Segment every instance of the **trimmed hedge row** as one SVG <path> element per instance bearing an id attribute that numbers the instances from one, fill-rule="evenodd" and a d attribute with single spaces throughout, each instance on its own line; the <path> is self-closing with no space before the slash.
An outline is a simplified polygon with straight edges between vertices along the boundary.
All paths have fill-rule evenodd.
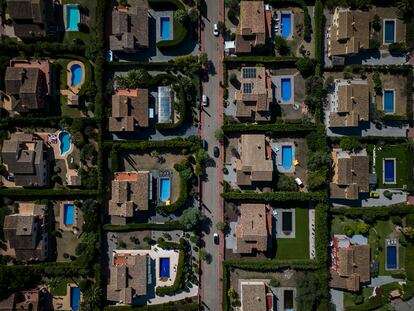
<path id="1" fill-rule="evenodd" d="M 300 59 L 297 57 L 289 56 L 285 57 L 265 56 L 241 56 L 235 57 L 225 56 L 223 62 L 226 63 L 293 63 L 293 64 Z"/>
<path id="2" fill-rule="evenodd" d="M 233 200 L 262 200 L 267 202 L 280 201 L 278 202 L 295 201 L 327 201 L 327 194 L 323 192 L 275 192 L 259 193 L 251 191 L 241 192 L 233 191 L 221 193 L 221 196 L 226 200 L 232 201 Z"/>
<path id="3" fill-rule="evenodd" d="M 161 70 L 165 70 L 171 68 L 171 69 L 183 67 L 183 65 L 181 64 L 177 64 L 173 61 L 163 62 L 153 62 L 133 61 L 123 62 L 117 61 L 107 62 L 107 67 L 131 67 L 131 69 L 133 69 L 137 67 L 141 68 L 152 69 L 150 68 Z"/>
<path id="4" fill-rule="evenodd" d="M 329 206 L 326 204 L 318 204 L 315 209 L 315 245 L 316 257 L 320 265 L 324 265 L 325 266 L 328 261 L 329 255 L 327 246 L 329 242 L 330 237 L 330 233 L 328 225 L 328 216 Z"/>
<path id="5" fill-rule="evenodd" d="M 342 215 L 351 218 L 355 219 L 360 218 L 364 215 L 369 214 L 376 218 L 387 218 L 390 216 L 403 216 L 409 214 L 414 213 L 414 205 L 408 205 L 405 203 L 396 204 L 387 206 L 371 207 L 350 208 L 342 207 L 335 207 L 330 209 L 330 212 L 334 215 Z"/>
<path id="6" fill-rule="evenodd" d="M 309 132 L 316 129 L 316 126 L 311 124 L 292 124 L 288 123 L 262 124 L 252 124 L 240 123 L 231 124 L 223 125 L 222 129 L 225 133 L 236 132 L 240 133 L 267 132 Z"/>
<path id="7" fill-rule="evenodd" d="M 314 41 L 315 43 L 315 57 L 318 62 L 320 66 L 322 66 L 324 61 L 324 19 L 325 19 L 323 11 L 324 9 L 323 4 L 321 0 L 316 0 L 315 5 L 314 11 L 315 31 Z"/>
<path id="8" fill-rule="evenodd" d="M 231 259 L 223 261 L 223 265 L 224 264 L 233 268 L 237 268 L 250 271 L 269 271 L 283 269 L 288 269 L 315 270 L 319 269 L 319 263 L 314 260 L 285 260 L 265 259 L 257 258 L 254 260 L 247 260 Z"/>
<path id="9" fill-rule="evenodd" d="M 123 225 L 117 225 L 107 224 L 103 225 L 103 230 L 107 231 L 116 232 L 125 232 L 139 230 L 162 230 L 166 231 L 173 230 L 185 230 L 185 227 L 181 225 L 182 224 L 178 221 L 171 221 L 173 222 L 159 223 L 134 223 Z"/>
<path id="10" fill-rule="evenodd" d="M 164 304 L 150 305 L 146 305 L 137 307 L 129 306 L 106 306 L 103 311 L 133 311 L 135 310 L 142 311 L 195 311 L 199 310 L 199 304 L 197 303 L 181 303 L 175 304 L 172 302 L 171 302 Z"/>
<path id="11" fill-rule="evenodd" d="M 39 189 L 17 188 L 0 188 L 0 196 L 13 197 L 17 196 L 20 197 L 51 197 L 55 198 L 62 197 L 72 197 L 70 198 L 79 197 L 84 197 L 91 196 L 95 197 L 99 194 L 97 190 L 90 190 L 68 189 Z"/>

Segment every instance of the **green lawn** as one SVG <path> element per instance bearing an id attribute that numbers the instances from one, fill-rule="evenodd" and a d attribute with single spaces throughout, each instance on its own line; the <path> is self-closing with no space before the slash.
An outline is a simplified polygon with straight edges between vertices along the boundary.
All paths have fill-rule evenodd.
<path id="1" fill-rule="evenodd" d="M 60 96 L 61 114 L 62 116 L 66 116 L 74 118 L 81 117 L 82 117 L 82 115 L 80 111 L 77 107 L 72 107 L 67 104 L 67 96 L 62 95 Z"/>
<path id="2" fill-rule="evenodd" d="M 275 259 L 309 259 L 309 229 L 308 208 L 295 208 L 295 218 L 296 222 L 295 225 L 296 237 L 292 239 L 281 238 L 274 240 L 273 248 L 276 252 Z"/>
<path id="3" fill-rule="evenodd" d="M 375 167 L 376 173 L 378 177 L 378 184 L 379 188 L 400 188 L 409 190 L 413 189 L 413 176 L 412 171 L 413 167 L 412 163 L 413 161 L 413 157 L 406 144 L 400 144 L 398 145 L 388 145 L 380 147 L 380 149 L 377 145 L 376 154 L 376 162 Z M 383 158 L 396 158 L 396 184 L 383 184 Z"/>
<path id="4" fill-rule="evenodd" d="M 69 280 L 70 279 L 63 279 L 59 281 L 56 287 L 51 288 L 51 294 L 54 296 L 65 296 L 67 291 L 67 284 L 73 281 Z"/>
<path id="5" fill-rule="evenodd" d="M 374 228 L 370 229 L 369 239 L 369 243 L 371 248 L 371 259 L 379 261 L 379 275 L 391 275 L 393 271 L 389 271 L 385 270 L 385 238 L 393 231 L 394 225 L 390 220 L 378 220 L 375 224 Z M 405 251 L 405 247 L 399 245 L 398 252 L 398 265 L 400 269 L 404 268 Z M 379 240 L 377 243 L 377 238 L 379 235 Z"/>

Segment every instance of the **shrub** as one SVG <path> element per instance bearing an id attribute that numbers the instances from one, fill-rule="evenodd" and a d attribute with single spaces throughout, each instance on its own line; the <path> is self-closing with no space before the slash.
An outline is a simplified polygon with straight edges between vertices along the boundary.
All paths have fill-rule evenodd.
<path id="1" fill-rule="evenodd" d="M 298 187 L 295 181 L 294 177 L 289 176 L 282 174 L 278 176 L 280 177 L 279 178 L 277 184 L 277 189 L 280 191 L 297 191 L 298 189 Z"/>
<path id="2" fill-rule="evenodd" d="M 309 191 L 313 191 L 322 190 L 327 185 L 326 172 L 327 171 L 309 171 L 307 175 L 307 187 Z"/>
<path id="3" fill-rule="evenodd" d="M 341 138 L 340 145 L 341 149 L 355 151 L 360 149 L 361 147 L 361 143 L 357 138 L 353 137 L 343 137 L 345 138 Z"/>
<path id="4" fill-rule="evenodd" d="M 372 24 L 372 28 L 377 32 L 379 32 L 381 29 L 381 20 L 380 18 L 376 13 L 373 18 Z"/>
<path id="5" fill-rule="evenodd" d="M 315 171 L 319 170 L 322 167 L 326 167 L 330 162 L 330 155 L 324 151 L 318 151 L 311 153 L 308 157 L 308 170 Z"/>
<path id="6" fill-rule="evenodd" d="M 370 228 L 370 226 L 368 224 L 364 223 L 358 223 L 357 228 L 357 230 L 359 233 L 364 235 L 364 234 L 368 233 L 368 232 Z"/>
<path id="7" fill-rule="evenodd" d="M 390 44 L 389 44 L 388 48 L 390 53 L 392 54 L 394 53 L 398 53 L 403 52 L 406 48 L 406 46 L 404 42 L 395 42 Z"/>
<path id="8" fill-rule="evenodd" d="M 286 41 L 283 37 L 279 36 L 276 36 L 274 40 L 275 48 L 278 52 L 280 55 L 284 56 L 289 54 L 290 53 L 290 49 Z"/>
<path id="9" fill-rule="evenodd" d="M 175 19 L 182 24 L 185 24 L 188 20 L 188 13 L 184 10 L 182 9 L 178 9 L 178 10 L 174 12 L 174 19 Z"/>
<path id="10" fill-rule="evenodd" d="M 402 226 L 402 218 L 400 216 L 394 215 L 395 216 L 391 216 L 390 218 L 393 224 L 400 226 Z"/>
<path id="11" fill-rule="evenodd" d="M 385 191 L 384 191 L 383 195 L 387 198 L 391 200 L 393 195 L 393 193 L 391 191 L 387 190 Z"/>
<path id="12" fill-rule="evenodd" d="M 380 78 L 380 72 L 376 70 L 376 71 L 373 72 L 372 77 L 374 84 L 374 89 L 377 95 L 381 95 L 382 93 L 382 82 Z"/>
<path id="13" fill-rule="evenodd" d="M 316 65 L 314 60 L 308 57 L 303 57 L 305 58 L 301 58 L 295 63 L 296 67 L 300 72 L 304 78 L 306 78 L 314 74 L 315 72 L 315 65 Z"/>
<path id="14" fill-rule="evenodd" d="M 273 287 L 279 287 L 280 285 L 280 283 L 277 279 L 273 278 L 272 278 L 269 283 L 270 286 Z"/>

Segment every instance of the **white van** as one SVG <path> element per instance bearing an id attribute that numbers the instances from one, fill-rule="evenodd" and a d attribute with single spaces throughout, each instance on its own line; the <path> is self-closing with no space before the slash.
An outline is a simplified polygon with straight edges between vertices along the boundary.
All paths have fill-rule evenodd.
<path id="1" fill-rule="evenodd" d="M 208 107 L 208 99 L 206 95 L 204 93 L 202 96 L 202 106 L 206 107 L 207 105 Z"/>

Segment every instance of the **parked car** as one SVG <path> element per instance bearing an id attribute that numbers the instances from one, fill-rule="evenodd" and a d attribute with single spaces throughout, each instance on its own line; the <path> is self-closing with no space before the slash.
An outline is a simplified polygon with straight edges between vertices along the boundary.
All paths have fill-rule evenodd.
<path id="1" fill-rule="evenodd" d="M 206 140 L 205 139 L 201 139 L 201 145 L 202 149 L 203 149 L 207 151 L 208 149 L 208 144 Z"/>
<path id="2" fill-rule="evenodd" d="M 202 106 L 207 107 L 208 105 L 208 99 L 207 95 L 203 94 L 202 97 Z"/>
<path id="3" fill-rule="evenodd" d="M 6 178 L 7 180 L 13 182 L 14 180 L 14 176 L 12 175 L 8 175 Z"/>
<path id="4" fill-rule="evenodd" d="M 218 147 L 216 145 L 213 150 L 213 153 L 216 158 L 219 157 L 220 152 Z"/>
<path id="5" fill-rule="evenodd" d="M 296 179 L 295 177 L 295 181 L 298 186 L 301 187 L 303 186 L 303 183 L 301 179 L 297 177 Z"/>
<path id="6" fill-rule="evenodd" d="M 219 33 L 218 24 L 214 24 L 213 27 L 213 32 L 214 36 L 217 36 L 215 37 L 219 36 Z"/>
<path id="7" fill-rule="evenodd" d="M 370 194 L 370 198 L 379 198 L 379 193 L 374 191 L 371 191 Z"/>
<path id="8" fill-rule="evenodd" d="M 214 243 L 217 245 L 219 244 L 219 237 L 218 233 L 214 233 L 213 236 Z"/>

